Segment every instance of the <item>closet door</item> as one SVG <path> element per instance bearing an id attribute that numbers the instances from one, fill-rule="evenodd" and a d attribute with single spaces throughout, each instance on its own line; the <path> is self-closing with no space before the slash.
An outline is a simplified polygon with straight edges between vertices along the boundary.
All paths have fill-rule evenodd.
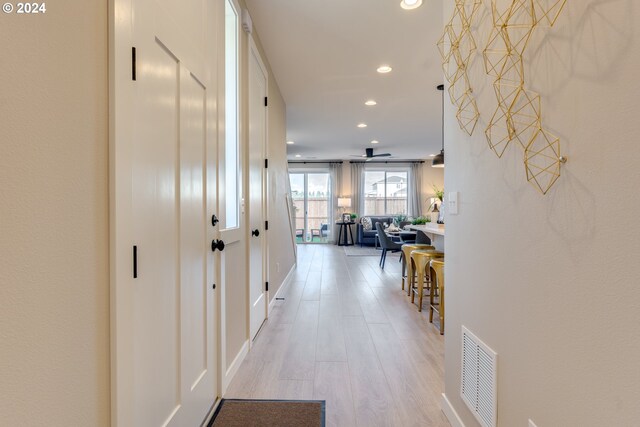
<path id="1" fill-rule="evenodd" d="M 132 278 L 128 283 L 116 282 L 115 377 L 115 424 L 125 426 L 200 426 L 216 399 L 216 346 L 213 279 L 214 259 L 210 246 L 213 229 L 210 219 L 211 193 L 215 188 L 207 188 L 207 174 L 216 173 L 210 151 L 217 147 L 208 137 L 207 117 L 208 93 L 206 70 L 188 36 L 198 38 L 189 22 L 202 23 L 208 2 L 194 0 L 178 4 L 160 0 L 136 0 L 132 3 L 133 41 L 135 48 L 135 79 L 131 85 L 130 152 L 131 193 L 129 200 L 116 197 L 117 211 L 130 218 L 130 244 L 133 249 Z"/>

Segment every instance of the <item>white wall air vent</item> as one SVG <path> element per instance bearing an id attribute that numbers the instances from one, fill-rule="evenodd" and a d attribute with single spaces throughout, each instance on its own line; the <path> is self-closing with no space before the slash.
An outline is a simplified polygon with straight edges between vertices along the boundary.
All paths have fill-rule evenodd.
<path id="1" fill-rule="evenodd" d="M 497 354 L 463 326 L 462 331 L 462 352 L 461 397 L 483 427 L 497 427 Z"/>

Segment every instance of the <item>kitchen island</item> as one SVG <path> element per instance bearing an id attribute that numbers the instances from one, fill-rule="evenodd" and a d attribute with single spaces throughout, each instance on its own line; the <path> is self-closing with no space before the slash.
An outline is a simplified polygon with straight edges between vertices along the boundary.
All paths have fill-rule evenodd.
<path id="1" fill-rule="evenodd" d="M 427 235 L 431 240 L 433 245 L 436 249 L 444 252 L 444 241 L 445 231 L 444 224 L 435 224 L 430 223 L 423 225 L 409 225 L 405 228 L 412 230 L 421 231 Z"/>

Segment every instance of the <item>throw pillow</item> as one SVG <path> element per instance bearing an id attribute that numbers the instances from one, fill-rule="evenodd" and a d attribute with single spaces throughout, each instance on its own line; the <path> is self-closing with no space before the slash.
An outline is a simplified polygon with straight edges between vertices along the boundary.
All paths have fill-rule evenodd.
<path id="1" fill-rule="evenodd" d="M 371 218 L 367 217 L 362 217 L 361 221 L 363 228 L 364 231 L 368 231 L 372 230 L 373 226 L 372 223 Z"/>

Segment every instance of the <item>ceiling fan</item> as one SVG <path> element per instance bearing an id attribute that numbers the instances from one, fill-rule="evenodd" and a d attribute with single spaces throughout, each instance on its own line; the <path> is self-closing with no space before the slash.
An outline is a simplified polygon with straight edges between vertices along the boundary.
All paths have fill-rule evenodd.
<path id="1" fill-rule="evenodd" d="M 355 157 L 362 157 L 366 158 L 366 161 L 370 161 L 377 157 L 388 157 L 393 156 L 389 153 L 374 154 L 374 149 L 372 148 L 366 148 L 365 150 L 365 154 L 359 156 L 355 155 L 352 156 Z"/>

